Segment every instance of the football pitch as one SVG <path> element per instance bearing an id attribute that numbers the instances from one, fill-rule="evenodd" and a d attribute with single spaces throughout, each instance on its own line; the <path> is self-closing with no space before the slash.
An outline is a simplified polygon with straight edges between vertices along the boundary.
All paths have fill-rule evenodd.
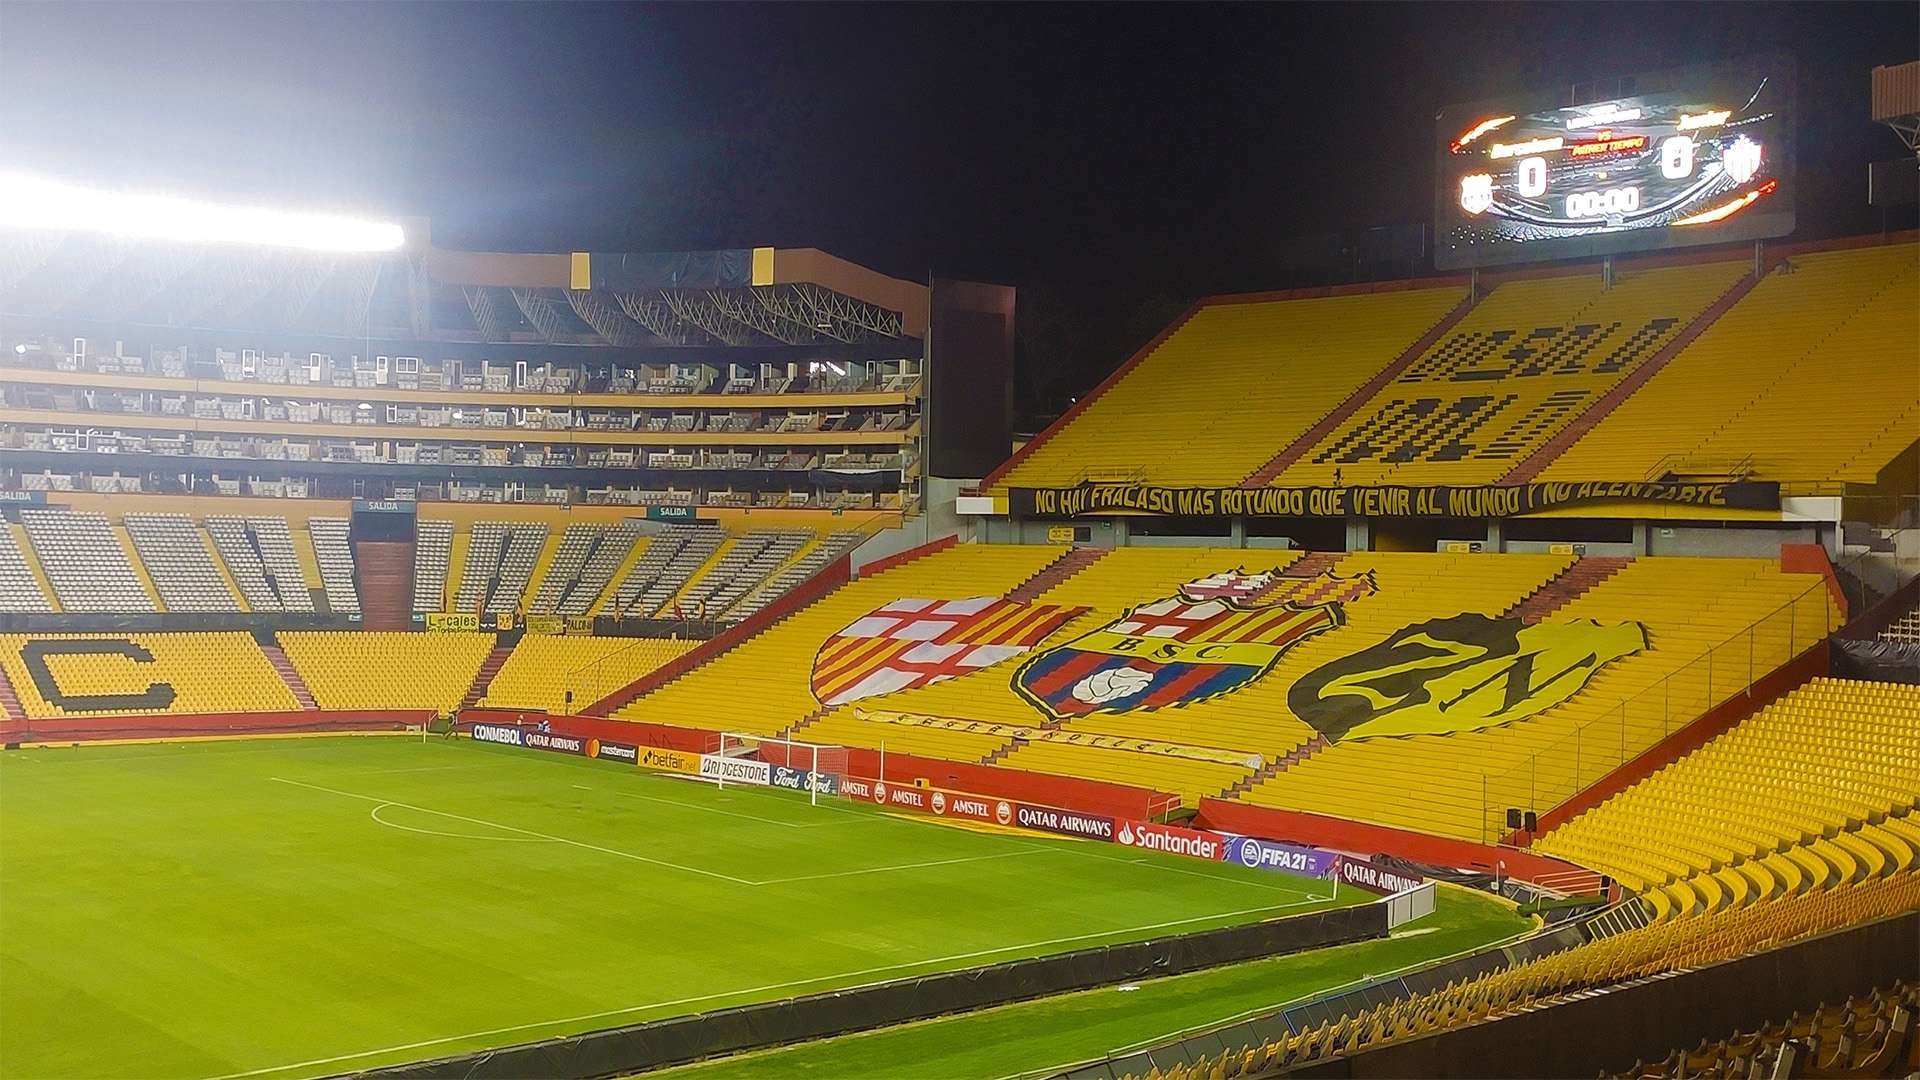
<path id="1" fill-rule="evenodd" d="M 1325 882 L 1087 842 L 964 829 L 832 799 L 815 808 L 796 792 L 711 786 L 603 761 L 434 738 L 337 737 L 33 750 L 0 754 L 0 1075 L 16 1077 L 295 1077 L 332 1074 L 939 971 L 1240 923 L 1333 906 Z"/>

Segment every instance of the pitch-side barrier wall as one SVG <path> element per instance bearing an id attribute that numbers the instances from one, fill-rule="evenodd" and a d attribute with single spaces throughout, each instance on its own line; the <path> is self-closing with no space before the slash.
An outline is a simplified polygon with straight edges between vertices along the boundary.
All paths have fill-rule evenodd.
<path id="1" fill-rule="evenodd" d="M 1260 958 L 1384 937 L 1387 932 L 1387 903 L 1380 902 L 1168 937 L 862 986 L 354 1074 L 395 1080 L 453 1076 L 472 1078 L 541 1077 L 594 1077 L 655 1068 L 719 1055 L 844 1034 L 1012 1002 L 1139 979 L 1172 975 Z"/>
<path id="2" fill-rule="evenodd" d="M 433 710 L 295 710 L 282 712 L 124 715 L 17 720 L 0 723 L 0 741 L 10 746 L 189 738 L 397 731 L 424 726 L 434 718 Z"/>

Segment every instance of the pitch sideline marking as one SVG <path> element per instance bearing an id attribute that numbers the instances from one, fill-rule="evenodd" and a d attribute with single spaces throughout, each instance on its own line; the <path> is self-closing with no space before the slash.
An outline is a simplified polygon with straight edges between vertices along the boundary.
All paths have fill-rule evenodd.
<path id="1" fill-rule="evenodd" d="M 369 811 L 370 818 L 380 824 L 398 830 L 426 835 L 499 842 L 517 842 L 534 843 L 551 842 L 539 838 L 512 836 L 490 836 L 466 834 L 408 826 L 386 820 L 379 815 L 382 810 L 399 804 L 388 802 L 382 802 Z"/>
<path id="2" fill-rule="evenodd" d="M 625 851 L 481 819 L 419 806 L 412 804 L 345 791 L 276 776 L 268 778 L 273 781 L 363 801 L 392 805 L 421 812 L 490 827 L 644 863 L 675 869 L 727 881 L 737 885 L 753 886 L 758 883 L 722 873 L 648 857 Z"/>
<path id="3" fill-rule="evenodd" d="M 234 1080 L 325 1065 L 540 1028 L 575 1024 L 656 1009 L 670 1008 L 734 997 L 761 994 L 824 982 L 855 978 L 1019 951 L 1163 929 L 1195 923 L 1278 911 L 1313 902 L 1309 900 L 1192 917 L 1178 920 L 1006 946 L 847 972 L 620 1008 L 564 1018 L 521 1024 L 275 1066 L 224 1074 L 208 1080 Z M 856 991 L 861 985 L 843 988 Z"/>
<path id="4" fill-rule="evenodd" d="M 773 879 L 756 884 L 772 885 L 858 876 L 871 874 L 1010 858 L 1043 853 L 1043 849 L 1036 849 L 977 856 L 963 857 L 906 864 L 891 865 Z"/>

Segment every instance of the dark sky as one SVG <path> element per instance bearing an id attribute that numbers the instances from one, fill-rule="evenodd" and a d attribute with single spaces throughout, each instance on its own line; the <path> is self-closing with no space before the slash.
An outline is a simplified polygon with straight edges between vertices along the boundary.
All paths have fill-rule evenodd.
<path id="1" fill-rule="evenodd" d="M 758 245 L 817 246 L 901 277 L 968 276 L 1020 285 L 1034 336 L 1022 355 L 1024 391 L 1040 413 L 1089 384 L 1195 294 L 1283 285 L 1289 237 L 1420 221 L 1430 218 L 1432 113 L 1447 102 L 1767 50 L 1789 50 L 1799 65 L 1801 236 L 1874 231 L 1882 222 L 1865 204 L 1865 163 L 1900 155 L 1895 137 L 1868 121 L 1868 69 L 1920 54 L 1920 7 L 1913 3 L 1128 5 L 46 4 L 0 0 L 0 151 L 5 165 L 96 182 L 431 217 L 440 246 L 532 250 L 673 250 Z"/>

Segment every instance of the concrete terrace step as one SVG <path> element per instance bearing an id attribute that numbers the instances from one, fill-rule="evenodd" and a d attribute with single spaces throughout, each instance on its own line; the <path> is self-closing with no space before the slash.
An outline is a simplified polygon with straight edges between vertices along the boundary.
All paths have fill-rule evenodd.
<path id="1" fill-rule="evenodd" d="M 1521 600 L 1504 613 L 1507 617 L 1521 617 L 1526 624 L 1537 623 L 1596 585 L 1617 573 L 1633 560 L 1629 556 L 1586 556 L 1580 558 L 1570 567 Z"/>
<path id="2" fill-rule="evenodd" d="M 1024 582 L 1008 591 L 1006 599 L 1020 603 L 1032 603 L 1049 590 L 1065 581 L 1106 555 L 1109 549 L 1088 547 L 1073 547 Z"/>
<path id="3" fill-rule="evenodd" d="M 262 642 L 260 648 L 277 673 L 290 690 L 302 709 L 313 710 L 318 709 L 317 702 L 303 678 L 279 646 L 272 642 Z M 11 697 L 10 686 L 7 692 Z"/>
<path id="4" fill-rule="evenodd" d="M 461 702 L 460 708 L 465 709 L 475 707 L 484 696 L 491 682 L 511 654 L 512 646 L 496 646 L 491 651 L 478 670 L 473 681 Z"/>

